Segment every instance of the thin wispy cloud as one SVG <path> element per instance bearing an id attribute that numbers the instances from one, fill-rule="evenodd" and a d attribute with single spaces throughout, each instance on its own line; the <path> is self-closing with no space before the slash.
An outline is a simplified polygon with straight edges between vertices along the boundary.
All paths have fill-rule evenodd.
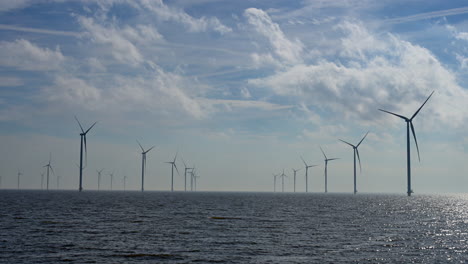
<path id="1" fill-rule="evenodd" d="M 450 16 L 459 15 L 468 13 L 468 7 L 462 7 L 460 8 L 456 8 L 444 10 L 429 12 L 421 13 L 413 15 L 393 18 L 389 19 L 383 20 L 383 23 L 390 24 L 397 24 L 410 22 L 424 20 L 434 18 Z"/>

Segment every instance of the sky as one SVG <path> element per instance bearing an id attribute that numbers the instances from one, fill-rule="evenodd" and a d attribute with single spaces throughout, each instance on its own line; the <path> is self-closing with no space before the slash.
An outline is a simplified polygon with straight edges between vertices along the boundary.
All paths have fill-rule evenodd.
<path id="1" fill-rule="evenodd" d="M 285 179 L 285 191 L 293 190 L 292 168 L 301 169 L 297 175 L 297 191 L 305 191 L 304 167 L 301 157 L 309 164 L 320 165 L 309 169 L 309 191 L 324 192 L 324 158 L 320 150 L 320 145 L 329 158 L 340 158 L 328 164 L 328 192 L 352 193 L 353 189 L 353 149 L 337 139 L 357 144 L 368 130 L 368 135 L 359 148 L 363 171 L 358 171 L 358 191 L 367 193 L 406 193 L 406 124 L 402 119 L 380 112 L 379 108 L 411 117 L 433 90 L 432 97 L 413 121 L 420 150 L 420 163 L 412 140 L 412 188 L 415 193 L 465 193 L 468 189 L 468 23 L 468 6 L 465 1 L 340 0 L 336 1 L 307 0 L 299 1 L 246 0 L 236 1 L 201 0 L 185 1 L 78 0 L 74 1 L 33 0 L 0 1 L 0 188 L 17 188 L 17 173 L 21 170 L 20 189 L 41 189 L 41 174 L 51 155 L 55 174 L 50 176 L 50 189 L 56 189 L 59 176 L 61 189 L 78 189 L 79 174 L 80 128 L 74 117 L 78 118 L 85 129 L 98 121 L 87 135 L 87 162 L 83 174 L 83 189 L 97 189 L 97 170 L 104 169 L 101 188 L 110 189 L 110 173 L 114 173 L 113 189 L 123 189 L 123 177 L 127 176 L 127 189 L 138 190 L 141 184 L 141 152 L 137 139 L 145 149 L 155 146 L 147 155 L 145 190 L 170 191 L 171 165 L 166 163 L 176 155 L 179 174 L 174 176 L 175 190 L 184 190 L 183 162 L 198 169 L 198 191 L 273 191 L 273 175 L 284 170 L 289 177 Z"/>

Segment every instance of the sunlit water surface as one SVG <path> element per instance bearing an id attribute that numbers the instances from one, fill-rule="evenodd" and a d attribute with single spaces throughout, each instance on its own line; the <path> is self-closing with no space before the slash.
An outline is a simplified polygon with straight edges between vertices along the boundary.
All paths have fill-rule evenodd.
<path id="1" fill-rule="evenodd" d="M 339 194 L 227 193 L 109 192 L 90 192 L 0 191 L 0 263 L 56 263 L 60 262 L 89 263 L 322 263 L 466 263 L 468 258 L 468 197 L 459 195 L 441 196 L 416 195 L 410 198 L 403 195 Z"/>

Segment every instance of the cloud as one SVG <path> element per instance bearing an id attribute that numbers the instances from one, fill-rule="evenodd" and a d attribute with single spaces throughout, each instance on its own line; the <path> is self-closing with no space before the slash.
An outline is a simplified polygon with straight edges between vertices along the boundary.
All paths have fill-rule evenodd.
<path id="1" fill-rule="evenodd" d="M 162 0 L 156 0 L 154 1 L 146 0 L 141 2 L 141 8 L 149 10 L 155 14 L 156 14 L 158 19 L 165 21 L 174 21 L 182 24 L 187 27 L 189 31 L 194 32 L 203 32 L 211 30 L 219 33 L 224 34 L 232 31 L 232 29 L 224 25 L 215 17 L 208 17 L 195 18 L 191 16 L 182 10 L 170 7 L 164 4 Z"/>
<path id="2" fill-rule="evenodd" d="M 39 47 L 25 39 L 19 39 L 12 42 L 8 42 L 4 41 L 0 42 L 0 65 L 3 66 L 16 68 L 21 70 L 40 71 L 56 70 L 60 68 L 65 60 L 65 58 L 58 47 L 54 50 Z"/>
<path id="3" fill-rule="evenodd" d="M 52 35 L 64 36 L 79 37 L 81 36 L 81 33 L 79 32 L 64 31 L 47 29 L 43 29 L 26 27 L 14 26 L 12 25 L 0 24 L 0 29 L 7 30 L 17 31 L 26 32 L 36 33 Z"/>
<path id="4" fill-rule="evenodd" d="M 94 42 L 108 48 L 113 58 L 117 60 L 118 62 L 135 66 L 143 62 L 145 57 L 141 53 L 136 44 L 146 45 L 154 41 L 158 41 L 162 39 L 162 36 L 152 27 L 144 25 L 139 25 L 135 27 L 126 26 L 122 28 L 118 28 L 116 25 L 111 24 L 106 27 L 100 24 L 96 23 L 94 19 L 81 16 L 78 17 L 78 21 L 88 34 L 89 38 Z"/>
<path id="5" fill-rule="evenodd" d="M 458 85 L 455 75 L 443 66 L 435 56 L 427 49 L 403 40 L 391 34 L 379 35 L 371 34 L 362 24 L 345 22 L 334 29 L 342 32 L 336 58 L 333 62 L 323 58 L 312 64 L 296 64 L 269 76 L 250 80 L 250 85 L 271 89 L 276 95 L 296 97 L 299 102 L 305 102 L 344 118 L 359 118 L 363 120 L 377 120 L 377 108 L 383 108 L 406 115 L 412 114 L 433 89 L 436 92 L 427 111 L 433 114 L 433 119 L 455 126 L 463 125 L 468 114 L 468 109 L 463 107 L 468 99 L 468 92 Z"/>
<path id="6" fill-rule="evenodd" d="M 44 92 L 46 97 L 46 100 L 50 101 L 54 101 L 64 105 L 76 105 L 85 108 L 89 109 L 93 109 L 97 107 L 99 102 L 101 98 L 101 91 L 95 87 L 84 80 L 76 77 L 68 76 L 56 76 L 55 80 L 51 86 L 44 88 Z"/>
<path id="7" fill-rule="evenodd" d="M 289 64 L 298 63 L 302 61 L 303 44 L 298 40 L 292 41 L 288 39 L 280 28 L 278 24 L 273 22 L 267 13 L 262 10 L 254 8 L 245 9 L 244 15 L 247 19 L 248 23 L 252 26 L 255 31 L 265 38 L 267 38 L 269 43 L 271 46 L 276 57 Z M 258 56 L 260 55 L 254 55 L 254 60 L 260 61 L 261 60 L 271 61 L 271 57 L 268 55 Z"/>

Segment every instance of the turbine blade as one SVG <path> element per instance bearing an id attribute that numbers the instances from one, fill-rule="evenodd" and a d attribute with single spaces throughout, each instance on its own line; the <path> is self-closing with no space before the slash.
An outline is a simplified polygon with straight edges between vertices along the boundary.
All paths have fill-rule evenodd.
<path id="1" fill-rule="evenodd" d="M 182 161 L 183 163 L 185 168 L 188 168 L 183 158 L 182 157 Z"/>
<path id="2" fill-rule="evenodd" d="M 418 155 L 418 159 L 420 162 L 420 156 L 419 149 L 415 133 L 415 130 L 413 125 L 411 121 L 410 120 L 410 124 L 412 132 L 415 142 L 417 150 Z"/>
<path id="3" fill-rule="evenodd" d="M 173 165 L 175 168 L 179 176 L 180 176 L 180 174 L 177 167 L 175 163 L 173 163 Z"/>
<path id="4" fill-rule="evenodd" d="M 338 139 L 344 143 L 349 145 L 353 147 L 354 149 L 355 146 L 350 143 L 340 139 Z"/>
<path id="5" fill-rule="evenodd" d="M 175 163 L 178 153 L 179 152 L 177 152 L 174 158 L 174 161 L 173 162 Z"/>
<path id="6" fill-rule="evenodd" d="M 86 136 L 86 132 L 83 136 L 84 138 L 84 142 L 85 156 L 85 163 L 87 166 L 87 145 Z"/>
<path id="7" fill-rule="evenodd" d="M 50 152 L 49 159 L 49 165 L 51 162 L 51 154 Z"/>
<path id="8" fill-rule="evenodd" d="M 302 157 L 301 155 L 301 159 L 307 168 L 308 165 L 307 164 Z"/>
<path id="9" fill-rule="evenodd" d="M 322 148 L 320 147 L 322 146 L 319 146 L 321 151 L 325 158 L 326 160 L 327 158 L 327 157 L 324 152 Z"/>
<path id="10" fill-rule="evenodd" d="M 49 165 L 50 169 L 51 170 L 53 175 L 55 175 L 55 173 L 52 167 L 52 166 Z"/>
<path id="11" fill-rule="evenodd" d="M 357 145 L 356 148 L 359 147 L 359 146 L 363 141 L 366 137 L 368 135 L 369 131 L 365 134 L 365 135 Z"/>
<path id="12" fill-rule="evenodd" d="M 155 147 L 156 146 L 153 146 L 145 152 L 144 151 L 145 155 L 147 153 Z"/>
<path id="13" fill-rule="evenodd" d="M 81 124 L 76 116 L 74 116 L 75 119 L 78 123 L 82 132 L 83 134 L 84 132 L 84 130 Z"/>
<path id="14" fill-rule="evenodd" d="M 381 109 L 377 109 L 379 110 L 389 114 L 391 114 L 395 116 L 399 117 L 405 120 L 407 120 L 409 119 L 401 115 L 391 112 Z"/>
<path id="15" fill-rule="evenodd" d="M 413 115 L 410 120 L 412 120 L 419 112 L 426 103 L 430 98 L 433 94 L 435 92 L 433 91 L 429 96 L 420 107 Z"/>
<path id="16" fill-rule="evenodd" d="M 358 149 L 356 148 L 355 150 L 358 158 L 360 170 L 361 173 L 362 171 L 362 170 L 360 158 Z"/>
<path id="17" fill-rule="evenodd" d="M 97 123 L 97 120 L 92 126 L 88 128 L 88 131 L 87 129 L 85 133 L 84 131 L 85 134 L 89 132 Z"/>
<path id="18" fill-rule="evenodd" d="M 327 159 L 328 161 L 340 159 L 338 158 L 330 158 L 332 159 Z"/>
<path id="19" fill-rule="evenodd" d="M 143 152 L 145 152 L 144 148 L 142 146 L 138 140 L 136 140 L 142 151 Z"/>

